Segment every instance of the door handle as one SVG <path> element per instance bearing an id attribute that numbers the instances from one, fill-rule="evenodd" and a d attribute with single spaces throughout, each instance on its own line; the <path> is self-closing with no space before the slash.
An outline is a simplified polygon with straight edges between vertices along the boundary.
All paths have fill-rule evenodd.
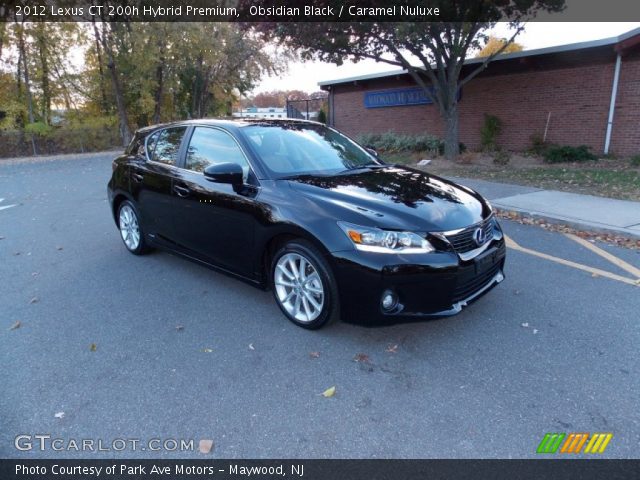
<path id="1" fill-rule="evenodd" d="M 191 191 L 189 188 L 180 186 L 178 185 L 174 185 L 173 189 L 176 194 L 181 197 L 186 197 L 190 195 Z"/>
<path id="2" fill-rule="evenodd" d="M 144 177 L 142 174 L 134 173 L 132 175 L 133 180 L 139 183 L 143 181 Z"/>

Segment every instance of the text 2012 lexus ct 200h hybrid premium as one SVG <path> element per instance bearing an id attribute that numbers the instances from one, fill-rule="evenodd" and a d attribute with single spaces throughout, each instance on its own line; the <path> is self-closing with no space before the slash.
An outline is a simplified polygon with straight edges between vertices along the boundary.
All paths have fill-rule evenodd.
<path id="1" fill-rule="evenodd" d="M 373 150 L 361 146 L 340 132 L 315 122 L 288 120 L 233 121 L 208 119 L 153 126 L 139 130 L 124 154 L 113 160 L 113 174 L 108 186 L 108 195 L 117 227 L 128 251 L 137 255 L 159 247 L 272 290 L 277 304 L 288 319 L 300 326 L 314 330 L 339 317 L 347 321 L 370 322 L 455 314 L 504 279 L 505 244 L 503 234 L 489 203 L 473 190 L 415 169 L 384 163 Z"/>

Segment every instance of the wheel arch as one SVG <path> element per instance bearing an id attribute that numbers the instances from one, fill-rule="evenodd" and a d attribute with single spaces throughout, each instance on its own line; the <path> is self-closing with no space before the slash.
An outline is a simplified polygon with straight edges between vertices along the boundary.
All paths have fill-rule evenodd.
<path id="1" fill-rule="evenodd" d="M 265 236 L 258 251 L 260 252 L 259 267 L 259 273 L 263 287 L 270 288 L 271 284 L 270 273 L 272 259 L 275 254 L 283 245 L 292 240 L 300 239 L 308 242 L 318 249 L 321 254 L 328 260 L 330 256 L 329 251 L 322 242 L 314 235 L 310 232 L 300 227 L 292 225 L 281 225 L 276 229 L 272 230 L 268 236 Z"/>
<path id="2" fill-rule="evenodd" d="M 112 203 L 112 214 L 115 222 L 118 227 L 118 210 L 121 204 L 126 200 L 133 201 L 129 196 L 122 192 L 117 192 L 114 196 Z"/>

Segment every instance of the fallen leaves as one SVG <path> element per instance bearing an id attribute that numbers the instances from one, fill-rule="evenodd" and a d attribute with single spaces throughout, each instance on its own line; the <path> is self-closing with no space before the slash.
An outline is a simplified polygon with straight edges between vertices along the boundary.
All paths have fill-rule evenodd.
<path id="1" fill-rule="evenodd" d="M 321 395 L 325 397 L 326 398 L 330 398 L 334 396 L 336 392 L 336 388 L 337 387 L 333 386 L 324 391 Z"/>
<path id="2" fill-rule="evenodd" d="M 20 321 L 16 321 L 9 329 L 10 331 L 15 330 L 21 327 L 21 325 L 22 325 Z"/>
<path id="3" fill-rule="evenodd" d="M 56 248 L 58 251 L 62 251 L 63 249 L 63 247 L 61 246 L 56 246 Z"/>
<path id="4" fill-rule="evenodd" d="M 388 353 L 397 353 L 398 345 L 396 344 L 394 345 L 389 345 L 386 349 L 385 351 Z"/>
<path id="5" fill-rule="evenodd" d="M 94 343 L 92 343 L 89 348 L 91 352 L 95 352 L 97 349 L 97 345 Z"/>
<path id="6" fill-rule="evenodd" d="M 548 221 L 529 215 L 518 212 L 497 209 L 496 214 L 501 218 L 514 221 L 524 225 L 531 225 L 538 226 L 552 232 L 569 233 L 592 242 L 598 241 L 604 243 L 625 248 L 640 250 L 640 239 L 627 237 L 613 233 L 581 231 L 560 223 L 547 223 Z"/>
<path id="7" fill-rule="evenodd" d="M 203 454 L 209 454 L 213 448 L 214 444 L 213 440 L 207 439 L 201 439 L 199 442 L 199 452 Z"/>
<path id="8" fill-rule="evenodd" d="M 360 353 L 356 354 L 353 360 L 356 362 L 370 363 L 369 362 L 369 356 L 363 353 Z"/>
<path id="9" fill-rule="evenodd" d="M 314 351 L 309 353 L 310 358 L 319 358 L 320 356 L 320 352 Z"/>
<path id="10" fill-rule="evenodd" d="M 60 419 L 64 418 L 65 414 L 66 413 L 62 411 L 54 414 L 54 417 Z"/>

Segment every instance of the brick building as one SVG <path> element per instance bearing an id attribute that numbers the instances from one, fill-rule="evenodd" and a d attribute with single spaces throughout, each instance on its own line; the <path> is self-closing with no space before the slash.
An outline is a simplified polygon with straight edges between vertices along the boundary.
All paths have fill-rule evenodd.
<path id="1" fill-rule="evenodd" d="M 460 122 L 460 141 L 472 148 L 480 147 L 480 130 L 486 113 L 498 116 L 503 122 L 503 130 L 499 140 L 499 145 L 511 150 L 524 150 L 531 146 L 531 136 L 546 136 L 547 141 L 563 145 L 588 145 L 597 153 L 610 152 L 622 156 L 640 154 L 640 28 L 619 37 L 501 55 L 489 64 L 487 68 L 463 88 L 459 104 Z M 348 134 L 395 132 L 412 134 L 427 133 L 443 137 L 444 125 L 436 106 L 431 104 L 404 69 L 389 72 L 320 82 L 320 87 L 329 92 L 329 123 Z M 480 59 L 469 59 L 464 66 L 462 76 L 480 63 Z"/>

